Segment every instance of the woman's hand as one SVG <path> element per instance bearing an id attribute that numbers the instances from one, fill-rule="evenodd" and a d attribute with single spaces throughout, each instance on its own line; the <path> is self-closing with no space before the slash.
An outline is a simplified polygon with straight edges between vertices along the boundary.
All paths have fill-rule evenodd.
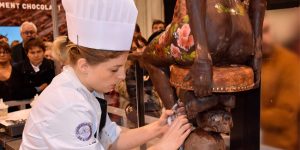
<path id="1" fill-rule="evenodd" d="M 176 116 L 186 115 L 186 113 L 184 105 L 181 101 L 180 103 L 179 101 L 177 109 L 171 110 L 167 110 L 163 111 L 163 112 L 161 116 L 158 121 L 158 125 L 162 128 L 162 133 L 164 133 L 169 127 L 167 122 L 168 118 L 169 117 L 173 115 L 174 114 L 178 115 Z"/>
<path id="2" fill-rule="evenodd" d="M 184 105 L 183 103 L 179 103 L 179 105 L 177 109 L 173 110 L 167 110 L 163 113 L 158 121 L 158 123 L 162 128 L 163 137 L 162 137 L 160 142 L 152 148 L 157 149 L 178 149 L 185 139 L 189 134 L 191 131 L 191 126 L 188 122 L 187 116 L 185 114 L 185 110 Z M 168 117 L 174 114 L 174 112 L 177 117 L 175 119 L 171 124 L 172 125 L 168 125 L 167 121 Z"/>
<path id="3" fill-rule="evenodd" d="M 180 115 L 172 122 L 170 126 L 168 124 L 169 127 L 159 142 L 150 149 L 153 149 L 162 150 L 166 149 L 171 150 L 176 150 L 181 146 L 188 135 L 190 134 L 191 130 L 191 124 L 189 124 L 186 115 Z"/>

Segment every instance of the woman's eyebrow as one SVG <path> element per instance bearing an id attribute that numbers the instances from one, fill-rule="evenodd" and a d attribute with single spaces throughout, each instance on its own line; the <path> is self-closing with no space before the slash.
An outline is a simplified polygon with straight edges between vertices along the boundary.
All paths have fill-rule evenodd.
<path id="1" fill-rule="evenodd" d="M 118 68 L 122 66 L 123 65 L 116 65 L 111 67 L 118 67 Z"/>

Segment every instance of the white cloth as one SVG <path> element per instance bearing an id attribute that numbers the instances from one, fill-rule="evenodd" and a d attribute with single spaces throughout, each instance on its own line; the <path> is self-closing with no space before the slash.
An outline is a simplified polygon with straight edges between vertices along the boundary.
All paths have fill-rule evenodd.
<path id="1" fill-rule="evenodd" d="M 121 128 L 111 121 L 107 114 L 106 123 L 100 135 L 98 134 L 101 112 L 102 114 L 100 105 L 95 97 L 96 96 L 103 98 L 103 94 L 89 92 L 80 82 L 71 67 L 65 66 L 63 72 L 53 79 L 52 83 L 42 92 L 37 101 L 35 107 L 33 107 L 25 126 L 23 133 L 22 143 L 20 149 L 23 150 L 44 150 L 48 149 L 55 150 L 99 150 L 108 149 L 109 145 L 113 143 L 120 134 Z M 93 137 L 95 133 L 97 137 Z"/>
<path id="2" fill-rule="evenodd" d="M 34 68 L 33 69 L 35 72 L 39 72 L 40 70 L 40 68 L 39 68 L 41 64 L 40 64 L 36 66 L 32 64 L 30 65 Z"/>

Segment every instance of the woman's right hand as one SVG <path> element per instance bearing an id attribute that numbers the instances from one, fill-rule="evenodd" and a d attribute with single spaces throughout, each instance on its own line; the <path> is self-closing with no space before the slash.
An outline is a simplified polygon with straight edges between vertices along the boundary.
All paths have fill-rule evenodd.
<path id="1" fill-rule="evenodd" d="M 191 124 L 189 123 L 186 115 L 180 115 L 172 122 L 170 126 L 164 134 L 159 143 L 153 147 L 155 149 L 162 150 L 166 149 L 171 150 L 177 150 L 183 143 L 186 138 L 190 133 L 191 131 Z"/>

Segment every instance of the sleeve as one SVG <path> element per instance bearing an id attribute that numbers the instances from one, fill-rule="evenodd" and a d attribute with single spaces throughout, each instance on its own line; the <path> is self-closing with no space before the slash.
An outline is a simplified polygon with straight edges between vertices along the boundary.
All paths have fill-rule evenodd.
<path id="1" fill-rule="evenodd" d="M 111 121 L 108 115 L 105 117 L 107 118 L 106 121 L 104 128 L 103 127 L 100 137 L 99 135 L 99 140 L 102 144 L 104 147 L 104 149 L 108 149 L 110 146 L 110 145 L 114 143 L 119 136 L 121 131 L 121 129 L 116 123 Z"/>
<path id="2" fill-rule="evenodd" d="M 49 121 L 41 123 L 41 130 L 43 130 L 42 136 L 47 139 L 46 144 L 49 149 L 61 149 L 84 150 L 104 150 L 103 146 L 95 136 L 94 136 L 97 130 L 96 123 L 94 115 L 88 108 L 81 104 L 77 104 L 68 107 L 60 111 L 55 117 L 51 119 L 46 119 Z"/>

